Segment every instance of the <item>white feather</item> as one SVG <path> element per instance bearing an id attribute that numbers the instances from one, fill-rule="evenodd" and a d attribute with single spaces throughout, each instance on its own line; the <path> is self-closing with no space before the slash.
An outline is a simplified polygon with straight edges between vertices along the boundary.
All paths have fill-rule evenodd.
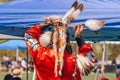
<path id="1" fill-rule="evenodd" d="M 72 7 L 68 10 L 64 16 L 63 15 L 62 22 L 65 24 L 67 24 L 68 19 L 69 15 L 70 17 L 71 15 L 75 10 L 78 4 L 78 1 L 75 1 L 72 5 Z"/>
<path id="2" fill-rule="evenodd" d="M 96 31 L 100 29 L 101 29 L 101 28 L 104 24 L 105 23 L 101 23 L 104 21 L 94 20 L 90 19 L 92 20 L 87 20 L 85 23 L 86 26 L 91 30 Z"/>
<path id="3" fill-rule="evenodd" d="M 42 34 L 39 38 L 40 44 L 45 47 L 46 47 L 51 43 L 51 39 L 52 33 L 51 31 L 46 31 L 46 32 Z"/>
<path id="4" fill-rule="evenodd" d="M 72 14 L 74 10 L 75 12 L 75 8 L 73 6 L 64 16 L 62 19 L 62 21 L 65 25 L 67 22 L 68 18 L 67 18 L 70 14 L 71 16 L 71 12 Z"/>

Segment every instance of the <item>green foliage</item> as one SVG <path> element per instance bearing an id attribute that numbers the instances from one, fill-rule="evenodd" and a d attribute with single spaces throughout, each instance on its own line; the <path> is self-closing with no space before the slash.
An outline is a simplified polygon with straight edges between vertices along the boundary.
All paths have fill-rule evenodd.
<path id="1" fill-rule="evenodd" d="M 108 54 L 108 60 L 112 60 L 116 58 L 120 53 L 120 45 L 118 44 L 106 44 L 107 48 L 106 46 L 106 50 L 105 54 Z M 103 44 L 98 44 L 100 43 L 96 44 L 92 44 L 95 46 L 93 46 L 94 52 L 95 53 L 98 60 L 101 60 L 102 58 L 102 52 L 103 54 L 102 50 L 103 52 L 102 48 L 103 50 Z"/>
<path id="2" fill-rule="evenodd" d="M 112 56 L 110 57 L 108 58 L 112 60 L 115 59 L 119 54 L 120 56 L 120 44 L 109 44 L 109 56 Z"/>
<path id="3" fill-rule="evenodd" d="M 97 43 L 96 43 L 91 46 L 93 46 L 93 50 L 98 61 L 99 59 L 101 62 L 102 56 L 102 48 L 103 50 L 102 46 L 104 45 Z"/>
<path id="4" fill-rule="evenodd" d="M 75 54 L 76 50 L 76 48 L 77 48 L 75 43 L 72 43 L 71 41 L 72 50 Z"/>
<path id="5" fill-rule="evenodd" d="M 8 40 L 0 40 L 0 44 L 6 41 Z"/>
<path id="6" fill-rule="evenodd" d="M 118 44 L 105 44 L 108 45 L 108 50 L 106 54 L 108 54 L 108 60 L 112 60 L 116 58 L 118 54 L 119 56 L 120 52 L 120 45 Z M 102 57 L 102 55 L 103 51 L 102 53 L 103 47 L 102 49 L 103 45 L 103 44 L 98 43 L 94 43 L 93 45 L 92 43 L 94 53 L 95 53 L 97 59 L 101 61 Z M 3 55 L 6 54 L 11 57 L 14 58 L 15 58 L 15 56 L 16 50 L 0 50 L 0 60 L 1 60 Z M 19 56 L 23 57 L 27 57 L 26 56 L 27 51 L 24 51 L 20 50 L 19 52 Z M 75 51 L 76 53 L 77 49 L 76 45 L 77 47 L 76 43 L 71 43 L 71 45 L 74 53 Z M 0 40 L 0 43 L 7 41 L 5 40 Z M 29 59 L 30 59 L 30 58 L 29 57 Z"/>
<path id="7" fill-rule="evenodd" d="M 112 60 L 116 58 L 120 53 L 120 45 L 118 44 L 107 44 L 105 45 L 109 47 L 106 47 L 106 51 L 105 54 L 108 54 L 108 60 Z M 103 44 L 99 43 L 94 43 L 93 45 L 92 43 L 93 50 L 97 59 L 101 61 L 102 60 L 103 48 Z M 71 43 L 73 51 L 74 52 L 76 52 L 76 47 L 77 49 L 76 44 L 77 43 Z"/>
<path id="8" fill-rule="evenodd" d="M 9 2 L 10 1 L 14 1 L 12 0 L 0 0 L 0 3 Z"/>
<path id="9" fill-rule="evenodd" d="M 16 55 L 16 50 L 0 50 L 0 62 L 2 59 L 3 55 L 5 55 L 5 54 L 11 58 L 11 59 L 15 59 Z M 19 50 L 19 56 L 23 58 L 26 58 L 27 56 L 27 51 L 25 50 Z"/>

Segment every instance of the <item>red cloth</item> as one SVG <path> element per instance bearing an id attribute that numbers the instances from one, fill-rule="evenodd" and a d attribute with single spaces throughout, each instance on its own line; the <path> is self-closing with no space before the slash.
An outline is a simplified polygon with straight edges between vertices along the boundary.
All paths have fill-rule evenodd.
<path id="1" fill-rule="evenodd" d="M 85 56 L 88 52 L 90 49 L 92 51 L 93 50 L 91 46 L 89 45 L 91 44 L 83 44 L 83 45 L 79 47 L 79 52 L 80 52 Z"/>
<path id="2" fill-rule="evenodd" d="M 35 65 L 36 72 L 37 78 L 37 80 L 61 80 L 61 77 L 59 75 L 56 77 L 55 78 L 54 70 L 55 60 L 55 56 L 53 50 L 54 49 L 48 48 L 47 48 L 40 46 L 39 37 L 42 34 L 42 30 L 40 29 L 38 25 L 36 25 L 32 27 L 26 31 L 26 33 L 31 35 L 33 39 L 37 41 L 39 45 L 38 45 L 37 49 L 33 50 L 28 41 L 26 41 L 26 42 L 28 49 L 29 52 L 31 57 L 32 57 L 33 61 Z M 72 79 L 72 75 L 73 75 L 76 64 L 76 61 L 73 54 L 67 53 L 69 52 L 65 51 L 64 56 L 64 62 L 63 73 L 62 80 L 77 80 L 81 80 L 81 78 L 80 74 L 79 69 L 76 69 L 77 74 L 75 78 L 73 79 Z"/>
<path id="3" fill-rule="evenodd" d="M 109 80 L 109 79 L 102 77 L 101 76 L 100 80 Z"/>
<path id="4" fill-rule="evenodd" d="M 120 80 L 120 77 L 119 77 L 117 78 L 116 79 L 116 80 Z"/>

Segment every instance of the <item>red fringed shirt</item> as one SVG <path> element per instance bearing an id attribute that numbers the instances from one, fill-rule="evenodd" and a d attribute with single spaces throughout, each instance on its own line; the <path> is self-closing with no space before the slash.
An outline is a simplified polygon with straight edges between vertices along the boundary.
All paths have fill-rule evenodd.
<path id="1" fill-rule="evenodd" d="M 55 77 L 54 70 L 55 61 L 55 57 L 53 49 L 49 48 L 46 48 L 41 46 L 39 41 L 39 37 L 42 33 L 42 31 L 38 25 L 35 25 L 33 26 L 27 30 L 25 34 L 26 44 L 28 48 L 28 51 L 34 63 L 36 71 L 37 80 L 81 80 L 81 78 L 80 73 L 78 67 L 76 70 L 77 75 L 74 78 L 72 77 L 75 70 L 76 62 L 75 57 L 74 59 L 74 54 L 72 54 L 68 53 L 65 49 L 64 58 L 64 62 L 63 73 L 62 77 L 58 75 L 59 76 Z M 90 50 L 89 47 L 89 45 L 88 44 L 84 44 L 84 45 L 79 47 L 79 52 L 83 54 L 86 54 L 87 51 L 84 51 L 86 50 Z M 87 48 L 86 49 L 83 51 L 83 48 Z M 87 47 L 88 45 L 88 49 Z"/>

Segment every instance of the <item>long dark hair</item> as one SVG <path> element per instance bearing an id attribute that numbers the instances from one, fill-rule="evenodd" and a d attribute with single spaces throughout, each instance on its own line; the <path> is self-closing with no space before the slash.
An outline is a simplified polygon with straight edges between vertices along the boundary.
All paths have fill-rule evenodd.
<path id="1" fill-rule="evenodd" d="M 67 42 L 65 50 L 67 50 L 68 53 L 73 53 L 72 48 L 70 44 L 70 35 L 68 30 L 66 30 L 67 37 L 66 38 L 66 42 Z"/>

